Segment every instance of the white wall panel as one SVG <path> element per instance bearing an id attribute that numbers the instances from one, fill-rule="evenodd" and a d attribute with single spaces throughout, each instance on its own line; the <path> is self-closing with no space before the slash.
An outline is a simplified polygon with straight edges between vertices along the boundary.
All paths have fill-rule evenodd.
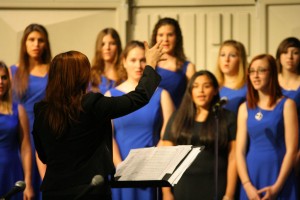
<path id="1" fill-rule="evenodd" d="M 94 48 L 97 35 L 100 30 L 106 27 L 112 27 L 117 28 L 116 23 L 116 17 L 115 12 L 108 10 L 97 11 L 93 10 L 54 10 L 0 10 L 0 23 L 4 24 L 6 25 L 1 26 L 0 39 L 0 44 L 7 44 L 5 49 L 1 47 L 0 54 L 0 59 L 3 59 L 8 65 L 15 64 L 18 60 L 21 37 L 26 26 L 32 23 L 38 23 L 44 25 L 48 31 L 53 56 L 64 51 L 72 50 L 76 50 L 80 51 L 88 56 L 91 61 L 94 53 Z"/>
<path id="2" fill-rule="evenodd" d="M 0 0 L 0 23 L 1 27 L 0 36 L 0 59 L 4 60 L 9 65 L 16 63 L 18 59 L 20 40 L 26 26 L 32 23 L 38 23 L 43 25 L 48 29 L 52 50 L 52 54 L 55 55 L 63 51 L 71 50 L 78 50 L 86 54 L 91 61 L 94 53 L 94 48 L 97 34 L 102 29 L 108 27 L 113 27 L 119 32 L 123 45 L 126 41 L 126 23 L 128 19 L 128 7 L 127 0 L 91 0 L 87 1 L 83 0 Z M 5 44 L 5 49 L 1 47 Z"/>
<path id="3" fill-rule="evenodd" d="M 194 61 L 197 65 L 196 64 L 197 69 L 204 69 L 206 65 L 207 59 L 207 55 L 206 48 L 207 44 L 206 40 L 207 36 L 206 31 L 203 31 L 207 29 L 206 28 L 207 15 L 204 13 L 196 13 L 196 22 L 195 39 L 196 43 L 195 50 L 195 57 Z"/>
<path id="4" fill-rule="evenodd" d="M 198 70 L 205 68 L 213 71 L 216 64 L 217 55 L 220 45 L 224 40 L 231 39 L 239 40 L 245 44 L 247 49 L 250 50 L 250 46 L 253 45 L 252 31 L 255 30 L 252 19 L 255 13 L 255 6 L 234 6 L 220 7 L 216 6 L 202 7 L 185 7 L 180 9 L 171 7 L 139 7 L 137 6 L 133 8 L 136 15 L 133 15 L 134 26 L 133 31 L 138 30 L 147 24 L 151 27 L 147 34 L 144 30 L 145 38 L 151 36 L 154 25 L 157 21 L 158 17 L 171 17 L 177 19 L 181 27 L 183 36 L 185 53 L 190 61 L 196 64 Z M 138 34 L 129 32 L 130 36 L 133 38 L 138 35 L 138 38 L 143 38 L 141 30 Z M 141 14 L 149 17 L 143 17 L 143 20 L 142 24 L 139 24 Z M 146 23 L 144 20 L 150 20 Z M 250 51 L 248 54 L 253 55 Z"/>
<path id="5" fill-rule="evenodd" d="M 234 13 L 233 18 L 234 23 L 233 26 L 234 30 L 233 31 L 233 38 L 243 43 L 245 47 L 246 51 L 246 52 L 249 56 L 250 48 L 250 34 L 251 36 L 250 29 L 251 26 L 250 21 L 250 13 L 249 13 L 244 12 Z M 254 39 L 253 37 L 252 39 Z"/>
<path id="6" fill-rule="evenodd" d="M 190 60 L 195 63 L 198 69 L 206 68 L 213 70 L 216 62 L 216 58 L 220 43 L 225 40 L 230 39 L 240 40 L 246 47 L 249 59 L 259 53 L 269 53 L 274 54 L 279 42 L 284 38 L 290 36 L 300 37 L 300 26 L 298 22 L 300 18 L 300 0 L 216 0 L 212 1 L 208 0 L 94 0 L 82 0 L 0 0 L 0 43 L 1 47 L 0 52 L 0 59 L 4 59 L 10 64 L 17 61 L 19 40 L 26 25 L 33 22 L 44 24 L 49 31 L 53 54 L 71 48 L 82 50 L 91 58 L 94 50 L 94 43 L 98 32 L 103 28 L 108 26 L 116 28 L 120 33 L 123 45 L 128 39 L 150 40 L 153 28 L 159 18 L 168 16 L 179 20 L 183 33 L 185 53 Z M 130 15 L 128 26 L 125 25 Z"/>
<path id="7" fill-rule="evenodd" d="M 233 25 L 232 25 L 233 23 L 233 18 L 232 13 L 222 13 L 222 40 L 225 40 L 233 38 L 233 29 L 232 31 Z"/>
<path id="8" fill-rule="evenodd" d="M 300 25 L 299 21 L 300 17 L 300 0 L 298 4 L 296 4 L 296 3 L 292 5 L 268 5 L 267 14 L 268 23 L 267 26 L 267 51 L 271 54 L 275 56 L 276 52 L 277 49 L 279 44 L 284 38 L 292 36 L 296 37 L 300 39 Z"/>
<path id="9" fill-rule="evenodd" d="M 183 37 L 184 35 L 184 42 L 183 40 L 184 46 L 186 51 L 190 52 L 188 56 L 187 54 L 188 60 L 195 60 L 196 44 L 196 25 L 195 27 L 196 21 L 196 14 L 194 13 L 185 13 L 180 16 L 180 20 L 179 21 L 181 26 L 182 32 Z"/>

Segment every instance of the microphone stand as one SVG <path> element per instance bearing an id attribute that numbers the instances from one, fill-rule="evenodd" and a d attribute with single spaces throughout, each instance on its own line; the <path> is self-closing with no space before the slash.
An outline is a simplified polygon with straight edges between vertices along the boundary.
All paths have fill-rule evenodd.
<path id="1" fill-rule="evenodd" d="M 219 112 L 221 108 L 222 110 L 221 106 L 214 106 L 213 109 L 213 114 L 214 112 L 216 126 L 215 133 L 215 158 L 214 175 L 215 191 L 215 195 L 214 199 L 217 200 L 218 200 L 218 152 L 219 130 Z"/>

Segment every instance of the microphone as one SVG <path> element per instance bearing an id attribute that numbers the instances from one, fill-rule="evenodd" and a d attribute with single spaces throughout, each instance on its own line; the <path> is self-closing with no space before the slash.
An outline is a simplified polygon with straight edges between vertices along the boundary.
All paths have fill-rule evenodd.
<path id="1" fill-rule="evenodd" d="M 228 98 L 226 97 L 222 97 L 213 107 L 213 112 L 214 112 L 218 111 L 220 107 L 222 107 L 226 104 L 228 103 Z"/>
<path id="2" fill-rule="evenodd" d="M 90 192 L 91 189 L 97 186 L 99 186 L 103 185 L 104 181 L 104 180 L 103 176 L 99 175 L 95 175 L 92 180 L 90 184 L 78 195 L 76 196 L 74 200 L 84 199 L 83 198 L 88 192 Z"/>
<path id="3" fill-rule="evenodd" d="M 10 191 L 5 194 L 1 197 L 0 196 L 0 200 L 4 200 L 9 199 L 14 195 L 20 192 L 24 191 L 24 190 L 26 186 L 25 182 L 23 181 L 17 181 Z"/>

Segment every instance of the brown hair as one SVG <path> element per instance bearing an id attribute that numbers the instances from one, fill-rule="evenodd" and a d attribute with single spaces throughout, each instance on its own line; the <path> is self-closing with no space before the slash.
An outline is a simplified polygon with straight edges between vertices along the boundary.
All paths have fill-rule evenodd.
<path id="1" fill-rule="evenodd" d="M 276 53 L 276 60 L 279 74 L 280 73 L 282 72 L 282 65 L 280 61 L 280 58 L 281 54 L 286 53 L 288 48 L 291 47 L 299 48 L 298 49 L 300 52 L 300 43 L 299 39 L 298 39 L 294 37 L 289 37 L 285 39 L 280 43 Z M 297 67 L 297 73 L 300 74 L 300 61 Z"/>
<path id="2" fill-rule="evenodd" d="M 114 69 L 119 75 L 120 57 L 122 51 L 122 47 L 120 38 L 118 33 L 115 29 L 111 28 L 106 28 L 102 30 L 101 30 L 98 35 L 96 40 L 94 57 L 92 62 L 91 79 L 91 83 L 92 87 L 98 88 L 98 87 L 101 82 L 101 75 L 103 75 L 105 66 L 104 61 L 102 55 L 102 44 L 104 36 L 109 35 L 111 35 L 115 42 L 117 47 L 117 53 L 113 63 L 114 63 Z M 121 81 L 120 77 L 116 82 L 118 85 Z"/>
<path id="3" fill-rule="evenodd" d="M 219 56 L 220 58 L 221 51 L 224 46 L 231 46 L 235 48 L 237 52 L 239 59 L 238 77 L 238 81 L 235 88 L 233 89 L 238 89 L 244 86 L 246 81 L 247 60 L 247 57 L 245 48 L 243 44 L 242 43 L 235 40 L 225 40 L 221 45 L 219 49 L 218 59 L 217 62 L 217 66 L 215 74 L 218 80 L 220 86 L 222 86 L 224 83 L 224 75 L 221 71 L 220 66 L 220 61 Z"/>
<path id="4" fill-rule="evenodd" d="M 121 74 L 120 72 L 121 78 L 122 80 L 126 80 L 127 78 L 127 73 L 125 69 L 123 64 L 123 60 L 126 59 L 130 51 L 135 48 L 140 48 L 144 50 L 145 50 L 145 48 L 144 43 L 136 40 L 131 40 L 133 41 L 128 42 L 121 55 L 121 63 L 120 70 Z"/>
<path id="5" fill-rule="evenodd" d="M 0 61 L 0 69 L 4 70 L 4 71 L 7 76 L 8 84 L 8 88 L 6 92 L 2 97 L 1 100 L 1 104 L 0 106 L 4 108 L 4 110 L 8 111 L 9 114 L 11 114 L 13 113 L 12 108 L 12 99 L 11 84 L 11 80 L 10 80 L 8 67 L 6 65 L 3 61 Z"/>
<path id="6" fill-rule="evenodd" d="M 274 57 L 268 54 L 262 54 L 255 56 L 250 62 L 248 70 L 250 69 L 254 61 L 259 60 L 265 60 L 268 62 L 269 68 L 270 77 L 270 81 L 268 85 L 268 89 L 270 97 L 269 106 L 276 104 L 277 99 L 279 99 L 282 95 L 281 88 L 278 81 L 278 76 L 277 72 L 276 61 Z M 258 91 L 254 89 L 254 88 L 250 80 L 249 75 L 247 77 L 247 89 L 248 87 L 247 94 L 247 100 L 249 108 L 253 109 L 253 108 L 257 107 L 257 104 L 259 100 L 258 93 Z"/>
<path id="7" fill-rule="evenodd" d="M 48 35 L 48 33 L 45 27 L 39 24 L 30 24 L 25 28 L 21 42 L 21 45 L 19 59 L 19 66 L 13 78 L 13 89 L 17 97 L 21 99 L 26 91 L 28 87 L 29 76 L 30 72 L 29 60 L 30 58 L 27 52 L 26 43 L 28 37 L 30 33 L 34 32 L 38 32 L 42 35 L 43 35 L 45 42 L 45 47 L 41 56 L 40 60 L 42 64 L 49 64 L 51 61 L 52 56 L 51 55 L 51 50 Z"/>
<path id="8" fill-rule="evenodd" d="M 59 135 L 63 133 L 63 132 L 70 122 L 77 121 L 81 110 L 82 112 L 81 100 L 87 89 L 90 78 L 90 64 L 88 58 L 83 54 L 79 52 L 75 51 L 70 51 L 56 55 L 53 60 L 49 71 L 48 82 L 46 89 L 46 96 L 44 101 L 48 104 L 46 111 L 46 117 L 49 121 L 49 124 L 53 131 L 53 133 Z"/>
<path id="9" fill-rule="evenodd" d="M 186 61 L 186 58 L 183 47 L 183 38 L 180 26 L 179 25 L 178 21 L 172 18 L 165 17 L 167 18 L 161 18 L 156 24 L 153 30 L 151 40 L 151 45 L 153 46 L 157 43 L 156 39 L 158 30 L 161 26 L 168 25 L 170 25 L 174 27 L 174 29 L 176 37 L 176 43 L 174 49 L 174 56 L 182 63 Z M 182 67 L 182 65 L 178 66 L 181 67 Z"/>

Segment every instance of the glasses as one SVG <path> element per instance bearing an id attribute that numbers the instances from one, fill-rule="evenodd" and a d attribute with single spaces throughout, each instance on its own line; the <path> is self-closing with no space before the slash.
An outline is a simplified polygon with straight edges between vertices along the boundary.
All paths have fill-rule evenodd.
<path id="1" fill-rule="evenodd" d="M 256 70 L 250 68 L 248 71 L 249 75 L 255 75 L 257 73 L 258 75 L 265 74 L 268 70 L 269 72 L 269 69 L 263 68 L 259 68 Z"/>

